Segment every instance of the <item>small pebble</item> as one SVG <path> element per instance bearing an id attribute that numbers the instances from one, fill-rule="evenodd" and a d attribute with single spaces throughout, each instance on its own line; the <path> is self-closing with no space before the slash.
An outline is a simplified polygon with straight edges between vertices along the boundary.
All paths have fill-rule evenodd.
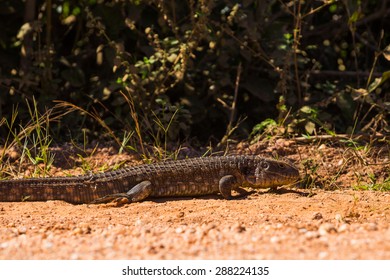
<path id="1" fill-rule="evenodd" d="M 322 235 L 326 235 L 332 233 L 337 233 L 337 230 L 333 224 L 329 223 L 323 223 L 325 224 L 321 224 L 318 230 L 319 234 Z"/>
<path id="2" fill-rule="evenodd" d="M 26 234 L 27 230 L 28 229 L 24 226 L 22 226 L 18 228 L 18 234 Z"/>
<path id="3" fill-rule="evenodd" d="M 323 219 L 323 215 L 319 212 L 318 212 L 314 214 L 312 219 L 314 220 L 318 220 Z"/>
<path id="4" fill-rule="evenodd" d="M 273 243 L 278 243 L 280 240 L 280 238 L 276 236 L 272 236 L 274 237 L 271 237 L 270 242 Z"/>
<path id="5" fill-rule="evenodd" d="M 244 232 L 246 230 L 245 226 L 241 225 L 236 225 L 234 228 L 234 230 L 238 233 Z"/>
<path id="6" fill-rule="evenodd" d="M 366 229 L 369 231 L 377 231 L 378 229 L 378 227 L 376 223 L 369 223 L 366 225 Z"/>
<path id="7" fill-rule="evenodd" d="M 184 229 L 181 227 L 179 227 L 175 229 L 175 232 L 178 234 L 180 234 L 184 232 Z"/>
<path id="8" fill-rule="evenodd" d="M 335 216 L 335 220 L 338 222 L 343 222 L 343 219 L 341 214 L 336 214 Z"/>
<path id="9" fill-rule="evenodd" d="M 309 231 L 307 232 L 306 232 L 304 236 L 305 236 L 305 238 L 310 240 L 311 239 L 317 238 L 319 237 L 319 233 L 316 231 Z"/>
<path id="10" fill-rule="evenodd" d="M 339 233 L 344 232 L 348 230 L 348 224 L 344 223 L 340 225 L 338 229 L 338 231 Z"/>
<path id="11" fill-rule="evenodd" d="M 329 254 L 327 253 L 329 252 L 323 251 L 319 253 L 318 256 L 319 259 L 323 259 L 327 258 Z"/>

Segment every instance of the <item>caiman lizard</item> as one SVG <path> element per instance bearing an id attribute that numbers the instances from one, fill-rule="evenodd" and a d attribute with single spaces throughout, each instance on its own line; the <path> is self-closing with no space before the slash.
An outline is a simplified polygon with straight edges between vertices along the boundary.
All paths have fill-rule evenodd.
<path id="1" fill-rule="evenodd" d="M 231 191 L 236 191 L 240 196 L 247 192 L 240 187 L 261 188 L 272 188 L 293 183 L 299 179 L 299 170 L 292 164 L 283 160 L 277 160 L 254 155 L 250 156 L 238 155 L 229 156 L 194 158 L 134 166 L 103 173 L 71 177 L 60 177 L 38 178 L 7 180 L 0 180 L 0 202 L 40 201 L 55 200 L 62 200 L 73 204 L 88 203 L 99 203 L 116 202 L 127 203 L 141 201 L 149 197 L 166 197 L 197 196 L 218 193 L 227 199 L 234 197 Z"/>

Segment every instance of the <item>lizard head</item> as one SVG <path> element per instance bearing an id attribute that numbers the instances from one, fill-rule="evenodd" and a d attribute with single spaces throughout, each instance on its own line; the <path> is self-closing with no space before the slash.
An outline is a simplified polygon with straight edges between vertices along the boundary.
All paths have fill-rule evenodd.
<path id="1" fill-rule="evenodd" d="M 299 172 L 296 166 L 290 162 L 265 158 L 259 158 L 254 161 L 255 163 L 249 169 L 246 176 L 247 182 L 251 184 L 253 187 L 262 188 L 274 187 L 289 184 L 296 182 L 299 178 Z"/>

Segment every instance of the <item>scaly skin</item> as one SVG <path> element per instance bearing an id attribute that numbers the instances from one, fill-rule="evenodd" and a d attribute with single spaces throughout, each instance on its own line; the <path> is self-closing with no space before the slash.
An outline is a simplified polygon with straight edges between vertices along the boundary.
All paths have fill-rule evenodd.
<path id="1" fill-rule="evenodd" d="M 299 179 L 298 169 L 293 165 L 287 162 L 256 156 L 226 156 L 220 157 L 197 158 L 140 165 L 109 172 L 86 176 L 41 178 L 10 180 L 0 180 L 0 202 L 7 202 L 61 200 L 76 204 L 83 203 L 104 203 L 113 201 L 120 202 L 137 202 L 149 197 L 163 197 L 196 196 L 219 193 L 227 199 L 232 198 L 231 191 L 234 190 L 242 194 L 246 192 L 240 186 L 255 188 L 270 188 L 293 183 Z"/>

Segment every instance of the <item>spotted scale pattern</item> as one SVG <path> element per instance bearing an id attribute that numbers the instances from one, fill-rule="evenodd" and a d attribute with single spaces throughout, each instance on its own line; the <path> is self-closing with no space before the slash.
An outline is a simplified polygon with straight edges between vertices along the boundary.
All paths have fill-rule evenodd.
<path id="1" fill-rule="evenodd" d="M 234 156 L 195 158 L 173 161 L 166 161 L 154 164 L 147 164 L 129 167 L 114 171 L 87 176 L 40 178 L 9 180 L 0 180 L 0 202 L 63 200 L 75 204 L 91 202 L 108 195 L 120 193 L 125 193 L 140 182 L 151 181 L 152 191 L 150 196 L 154 197 L 187 196 L 196 196 L 217 193 L 219 192 L 219 183 L 222 177 L 229 175 L 234 176 L 237 182 L 237 186 L 246 185 L 255 188 L 264 188 L 292 183 L 299 178 L 299 173 L 295 166 L 287 162 L 256 156 Z"/>

